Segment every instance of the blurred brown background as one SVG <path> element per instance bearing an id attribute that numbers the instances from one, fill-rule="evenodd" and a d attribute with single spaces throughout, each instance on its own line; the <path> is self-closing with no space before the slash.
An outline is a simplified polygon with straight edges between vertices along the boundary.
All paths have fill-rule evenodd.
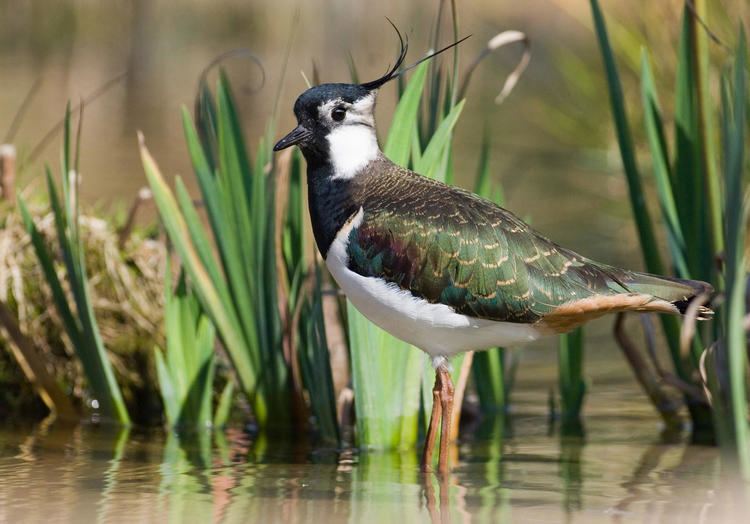
<path id="1" fill-rule="evenodd" d="M 191 105 L 201 70 L 218 54 L 236 47 L 250 48 L 264 63 L 267 83 L 259 91 L 245 92 L 239 88 L 259 86 L 260 72 L 246 60 L 234 59 L 225 64 L 238 90 L 249 143 L 253 146 L 266 125 L 278 89 L 285 50 L 292 37 L 289 65 L 282 89 L 278 135 L 293 124 L 291 105 L 305 86 L 300 70 L 311 76 L 313 60 L 323 81 L 348 81 L 347 53 L 351 53 L 362 78 L 378 76 L 393 59 L 397 45 L 386 15 L 410 36 L 412 61 L 428 49 L 439 0 L 365 2 L 336 0 L 296 1 L 120 0 L 108 1 L 6 0 L 0 4 L 0 131 L 3 135 L 21 101 L 37 79 L 42 83 L 14 142 L 23 158 L 62 115 L 67 99 L 74 103 L 122 71 L 128 75 L 85 111 L 82 154 L 83 194 L 88 201 L 104 206 L 128 202 L 145 182 L 135 144 L 135 131 L 141 129 L 165 172 L 186 174 L 189 170 L 178 111 L 183 104 Z M 499 30 L 523 30 L 532 40 L 533 54 L 530 67 L 504 105 L 495 106 L 493 100 L 520 55 L 520 47 L 507 47 L 489 58 L 478 70 L 468 95 L 468 104 L 457 130 L 456 162 L 459 182 L 472 178 L 482 129 L 486 121 L 493 132 L 492 170 L 506 190 L 506 205 L 556 241 L 606 261 L 640 267 L 617 149 L 614 141 L 600 60 L 590 21 L 589 4 L 584 0 L 481 1 L 459 2 L 460 33 L 474 35 L 460 47 L 465 66 Z M 635 81 L 640 47 L 646 43 L 660 59 L 654 64 L 658 81 L 673 77 L 673 51 L 677 43 L 681 1 L 635 2 L 612 0 L 603 3 L 630 95 L 638 96 Z M 19 187 L 35 183 L 44 161 L 57 161 L 59 140 L 57 136 L 35 162 L 26 165 Z M 395 86 L 381 92 L 378 113 L 382 137 L 395 100 Z M 744 0 L 728 0 L 721 3 L 727 11 L 747 20 L 748 8 Z M 735 20 L 708 20 L 718 34 L 732 38 Z M 450 40 L 449 16 L 444 16 L 443 44 Z M 637 114 L 632 125 L 641 131 Z"/>

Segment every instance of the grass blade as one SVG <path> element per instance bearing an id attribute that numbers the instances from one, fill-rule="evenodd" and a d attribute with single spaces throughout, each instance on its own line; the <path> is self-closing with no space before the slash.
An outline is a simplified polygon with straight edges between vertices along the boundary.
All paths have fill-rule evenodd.
<path id="1" fill-rule="evenodd" d="M 707 217 L 707 202 L 705 198 L 706 173 L 704 169 L 705 147 L 702 140 L 701 131 L 698 85 L 699 80 L 695 62 L 699 59 L 696 54 L 696 29 L 691 20 L 693 16 L 686 5 L 683 12 L 682 29 L 678 53 L 677 78 L 675 93 L 675 161 L 673 176 L 673 185 L 686 243 L 686 260 L 688 268 L 694 278 L 708 281 L 712 280 L 712 265 L 703 253 L 710 252 L 713 248 Z"/>
<path id="2" fill-rule="evenodd" d="M 195 290 L 206 312 L 217 327 L 235 368 L 242 387 L 249 398 L 253 398 L 257 382 L 255 368 L 247 352 L 244 337 L 234 310 L 226 305 L 210 276 L 203 265 L 190 237 L 189 228 L 171 191 L 167 185 L 157 165 L 141 140 L 141 155 L 144 169 L 163 223 L 172 241 L 191 280 L 191 284 Z"/>
<path id="3" fill-rule="evenodd" d="M 611 107 L 623 165 L 627 180 L 633 213 L 636 223 L 647 268 L 651 273 L 664 274 L 663 266 L 656 241 L 650 213 L 647 207 L 639 171 L 636 163 L 635 150 L 625 108 L 625 100 L 614 57 L 607 34 L 605 22 L 597 0 L 591 0 L 591 5 L 596 32 L 606 72 Z"/>
<path id="4" fill-rule="evenodd" d="M 419 109 L 422 98 L 428 66 L 428 62 L 424 62 L 415 69 L 396 107 L 383 151 L 385 155 L 395 163 L 404 166 L 408 164 L 413 136 L 417 125 Z"/>
<path id="5" fill-rule="evenodd" d="M 68 281 L 75 304 L 75 315 L 56 272 L 53 259 L 23 200 L 19 198 L 19 209 L 48 284 L 52 291 L 54 302 L 75 352 L 80 360 L 94 397 L 98 404 L 102 414 L 107 418 L 124 425 L 130 424 L 130 418 L 106 350 L 103 344 L 91 303 L 85 267 L 85 255 L 79 237 L 72 232 L 78 227 L 69 227 L 73 219 L 77 222 L 77 214 L 72 206 L 65 207 L 60 204 L 54 183 L 48 169 L 47 174 L 49 194 L 54 216 L 58 241 L 67 272 Z M 75 185 L 72 190 L 74 198 L 77 198 Z"/>
<path id="6" fill-rule="evenodd" d="M 683 278 L 691 278 L 685 259 L 685 244 L 678 212 L 674 198 L 672 181 L 673 177 L 669 163 L 669 154 L 662 124 L 661 112 L 658 101 L 648 56 L 644 49 L 642 53 L 642 75 L 641 80 L 642 100 L 645 110 L 644 120 L 651 153 L 653 174 L 661 207 L 662 215 L 666 223 L 673 261 L 679 275 Z"/>
<path id="7" fill-rule="evenodd" d="M 235 386 L 233 381 L 229 379 L 223 389 L 216 409 L 214 414 L 213 425 L 214 427 L 219 428 L 225 427 L 230 417 Z"/>
<path id="8" fill-rule="evenodd" d="M 168 425 L 173 428 L 186 428 L 195 429 L 208 427 L 212 424 L 211 406 L 215 369 L 215 330 L 210 321 L 204 316 L 197 298 L 187 286 L 184 273 L 180 277 L 176 288 L 172 289 L 170 274 L 170 265 L 168 261 L 165 273 L 165 327 L 167 341 L 165 353 L 159 348 L 155 348 L 158 379 Z"/>
<path id="9" fill-rule="evenodd" d="M 563 434 L 568 429 L 574 429 L 580 427 L 581 411 L 586 390 L 586 386 L 583 375 L 584 340 L 582 328 L 578 328 L 572 332 L 559 337 L 559 384 L 561 403 Z"/>
<path id="10" fill-rule="evenodd" d="M 595 29 L 606 73 L 611 109 L 615 124 L 615 128 L 629 192 L 630 200 L 646 267 L 649 272 L 657 274 L 665 274 L 664 268 L 656 241 L 653 225 L 636 161 L 635 150 L 625 108 L 624 96 L 613 53 L 610 45 L 604 18 L 597 0 L 590 0 Z M 691 380 L 689 373 L 685 370 L 679 348 L 679 328 L 675 318 L 663 314 L 661 321 L 669 346 L 671 356 L 678 376 L 684 380 Z"/>
<path id="11" fill-rule="evenodd" d="M 722 136 L 725 154 L 724 165 L 724 181 L 726 189 L 726 216 L 725 231 L 726 259 L 725 273 L 726 287 L 726 304 L 723 318 L 728 370 L 723 370 L 729 378 L 728 402 L 732 429 L 732 448 L 738 455 L 740 468 L 745 478 L 750 478 L 750 430 L 747 419 L 747 344 L 745 327 L 747 278 L 745 260 L 745 240 L 748 211 L 743 190 L 743 178 L 745 167 L 744 156 L 748 92 L 746 78 L 747 51 L 745 33 L 741 28 L 731 92 L 726 86 L 726 79 L 722 92 L 728 94 L 723 100 Z"/>
<path id="12" fill-rule="evenodd" d="M 445 162 L 448 155 L 452 138 L 452 133 L 464 106 L 466 100 L 462 100 L 450 111 L 437 128 L 434 134 L 425 148 L 418 164 L 415 164 L 415 171 L 426 176 L 437 179 L 441 168 L 445 169 Z"/>

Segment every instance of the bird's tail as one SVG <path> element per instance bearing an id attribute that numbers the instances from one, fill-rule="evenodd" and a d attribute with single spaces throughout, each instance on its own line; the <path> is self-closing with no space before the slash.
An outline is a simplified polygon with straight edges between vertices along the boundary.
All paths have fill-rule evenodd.
<path id="1" fill-rule="evenodd" d="M 590 296 L 560 305 L 541 319 L 539 324 L 557 333 L 564 333 L 584 323 L 609 313 L 625 311 L 653 312 L 684 315 L 692 302 L 700 297 L 705 297 L 706 303 L 714 291 L 710 284 L 700 281 L 672 278 L 625 270 L 601 264 L 590 263 L 589 273 L 595 272 L 590 268 L 595 268 L 601 278 L 600 282 L 607 288 L 597 292 Z M 696 311 L 696 319 L 707 320 L 714 316 L 711 308 L 701 304 Z"/>
<path id="2" fill-rule="evenodd" d="M 691 302 L 698 297 L 703 297 L 707 301 L 713 295 L 714 289 L 710 284 L 702 281 L 673 278 L 644 273 L 632 272 L 627 272 L 624 277 L 620 277 L 620 283 L 631 293 L 653 296 L 656 300 L 654 304 L 654 311 L 664 311 L 664 304 L 657 304 L 662 301 L 668 303 L 674 308 L 673 313 L 685 314 Z M 713 317 L 713 309 L 702 304 L 697 311 L 697 319 L 706 320 Z"/>

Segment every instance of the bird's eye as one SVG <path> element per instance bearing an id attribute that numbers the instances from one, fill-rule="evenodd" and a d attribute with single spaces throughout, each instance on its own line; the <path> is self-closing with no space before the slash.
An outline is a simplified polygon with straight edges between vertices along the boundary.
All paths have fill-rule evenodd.
<path id="1" fill-rule="evenodd" d="M 337 106 L 332 110 L 331 117 L 334 121 L 339 122 L 343 121 L 344 119 L 346 114 L 346 110 L 345 108 L 341 106 Z"/>

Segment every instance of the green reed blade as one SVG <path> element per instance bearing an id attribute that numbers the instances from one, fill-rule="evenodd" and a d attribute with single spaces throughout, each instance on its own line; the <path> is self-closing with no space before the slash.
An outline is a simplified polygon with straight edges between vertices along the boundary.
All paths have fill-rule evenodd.
<path id="1" fill-rule="evenodd" d="M 299 345 L 299 359 L 305 387 L 310 394 L 311 411 L 316 420 L 318 433 L 322 441 L 334 444 L 338 444 L 340 440 L 340 433 L 337 420 L 336 401 L 326 335 L 322 300 L 322 277 L 320 268 L 317 266 L 311 270 L 315 273 L 309 277 L 313 279 L 309 296 L 300 296 L 297 300 L 303 300 L 298 339 Z"/>
<path id="2" fill-rule="evenodd" d="M 722 91 L 727 96 L 723 96 L 722 135 L 725 155 L 724 162 L 724 182 L 726 190 L 725 257 L 726 304 L 723 316 L 724 334 L 727 353 L 727 370 L 722 370 L 729 378 L 729 408 L 733 436 L 731 446 L 738 455 L 741 472 L 746 478 L 750 478 L 750 430 L 747 419 L 747 343 L 745 326 L 747 277 L 745 259 L 745 241 L 748 210 L 743 189 L 743 179 L 746 166 L 744 154 L 746 126 L 748 125 L 746 109 L 748 94 L 746 78 L 747 51 L 745 32 L 741 27 L 734 69 L 733 85 L 729 89 L 725 78 Z"/>
<path id="3" fill-rule="evenodd" d="M 214 351 L 216 343 L 216 330 L 209 318 L 205 316 L 197 299 L 191 291 L 189 296 L 193 303 L 193 307 L 196 311 L 192 314 L 192 318 L 198 318 L 197 327 L 195 330 L 195 345 L 197 349 L 195 355 L 197 362 L 202 364 L 207 361 L 211 361 L 211 368 L 207 378 L 206 384 L 203 388 L 203 396 L 201 399 L 202 410 L 204 408 L 207 414 L 206 423 L 211 424 L 211 408 L 213 388 L 214 368 L 216 361 Z"/>
<path id="4" fill-rule="evenodd" d="M 506 413 L 511 389 L 510 382 L 505 380 L 508 373 L 506 362 L 507 350 L 499 347 L 475 353 L 472 365 L 472 372 L 481 412 L 489 416 Z"/>
<path id="5" fill-rule="evenodd" d="M 143 144 L 141 144 L 141 155 L 145 172 L 164 226 L 190 278 L 191 285 L 196 292 L 205 310 L 216 326 L 233 364 L 242 388 L 248 398 L 254 399 L 256 384 L 256 368 L 252 362 L 237 315 L 232 305 L 225 302 L 217 290 L 216 285 L 203 265 L 192 242 L 188 226 L 173 195 L 155 162 Z"/>
<path id="6" fill-rule="evenodd" d="M 423 117 L 422 122 L 423 126 L 421 135 L 425 142 L 434 135 L 438 124 L 442 116 L 441 110 L 442 106 L 441 101 L 441 88 L 443 84 L 443 76 L 442 69 L 435 61 L 431 61 L 430 72 L 430 77 L 427 82 L 429 89 L 427 104 L 425 109 L 426 113 Z"/>
<path id="7" fill-rule="evenodd" d="M 695 71 L 696 102 L 698 107 L 698 132 L 700 139 L 699 146 L 701 151 L 702 167 L 704 178 L 705 204 L 707 209 L 706 226 L 709 234 L 704 237 L 703 247 L 712 249 L 715 254 L 723 251 L 721 176 L 718 169 L 719 159 L 716 149 L 717 145 L 717 133 L 714 104 L 711 99 L 709 36 L 702 23 L 709 19 L 707 0 L 693 0 L 690 20 L 695 38 L 693 40 L 694 47 L 692 65 Z M 709 272 L 715 267 L 707 262 Z"/>
<path id="8" fill-rule="evenodd" d="M 130 418 L 100 333 L 93 309 L 92 303 L 88 289 L 88 280 L 85 276 L 84 268 L 84 279 L 80 284 L 83 296 L 82 301 L 76 304 L 83 328 L 83 339 L 88 348 L 87 352 L 90 362 L 87 376 L 102 405 L 102 410 L 105 415 L 111 417 L 117 422 L 124 425 L 130 425 Z M 82 258 L 80 262 L 83 267 L 84 262 Z"/>
<path id="9" fill-rule="evenodd" d="M 445 169 L 445 160 L 449 152 L 450 145 L 452 138 L 452 133 L 464 106 L 466 100 L 462 100 L 456 105 L 440 124 L 424 150 L 421 158 L 419 164 L 415 164 L 415 171 L 419 173 L 433 178 L 440 174 L 440 168 Z"/>
<path id="10" fill-rule="evenodd" d="M 422 151 L 420 139 L 419 134 L 419 130 L 417 125 L 415 125 L 412 132 L 411 141 L 411 157 L 412 161 L 411 164 L 415 165 L 421 162 Z"/>
<path id="11" fill-rule="evenodd" d="M 351 83 L 356 84 L 360 84 L 358 71 L 351 52 L 347 52 L 347 66 L 349 70 L 349 74 Z"/>
<path id="12" fill-rule="evenodd" d="M 257 288 L 261 283 L 254 273 L 257 267 L 254 248 L 258 240 L 257 230 L 251 222 L 250 202 L 252 198 L 250 186 L 255 178 L 251 170 L 249 161 L 244 154 L 244 143 L 237 135 L 229 93 L 221 87 L 221 81 L 218 94 L 218 142 L 220 166 L 218 176 L 220 201 L 224 215 L 221 231 L 214 231 L 214 236 L 226 235 L 228 251 L 222 254 L 233 300 L 236 305 L 249 344 L 254 347 L 263 344 L 263 334 L 255 329 L 255 317 L 259 313 L 250 298 L 257 295 Z"/>
<path id="13" fill-rule="evenodd" d="M 211 426 L 212 422 L 211 404 L 213 393 L 213 384 L 216 362 L 211 352 L 210 358 L 206 359 L 200 367 L 195 370 L 190 388 L 186 391 L 178 419 L 178 425 L 181 427 L 190 427 L 203 429 Z"/>
<path id="14" fill-rule="evenodd" d="M 559 337 L 559 385 L 563 428 L 570 427 L 575 427 L 576 423 L 580 421 L 580 415 L 586 390 L 586 385 L 583 376 L 584 342 L 583 329 L 579 327 L 575 330 Z"/>
<path id="15" fill-rule="evenodd" d="M 696 28 L 692 23 L 693 16 L 686 5 L 683 12 L 682 29 L 678 53 L 677 78 L 675 93 L 675 161 L 673 175 L 674 190 L 686 244 L 686 261 L 692 277 L 708 281 L 712 279 L 712 265 L 711 258 L 704 255 L 714 250 L 708 220 L 707 200 L 705 197 L 706 175 L 704 167 L 705 149 L 701 129 L 698 85 L 701 79 L 694 63 L 699 59 L 696 55 Z"/>
<path id="16" fill-rule="evenodd" d="M 61 205 L 51 173 L 47 169 L 47 179 L 50 201 L 53 212 L 60 251 L 64 261 L 69 287 L 75 303 L 75 313 L 69 302 L 54 268 L 54 261 L 23 200 L 19 198 L 19 208 L 47 282 L 52 291 L 55 306 L 63 321 L 63 325 L 77 355 L 80 360 L 93 395 L 99 403 L 102 414 L 115 422 L 126 425 L 131 422 L 99 331 L 88 289 L 88 281 L 85 269 L 85 255 L 78 236 L 73 237 L 73 229 L 77 230 L 77 214 L 73 217 L 68 213 L 73 213 L 73 207 Z M 74 186 L 71 193 L 77 199 L 77 190 Z M 71 226 L 71 218 L 75 218 L 76 226 Z M 67 154 L 63 153 L 64 160 Z"/>
<path id="17" fill-rule="evenodd" d="M 175 191 L 180 210 L 183 215 L 196 251 L 213 282 L 216 283 L 217 290 L 222 297 L 223 302 L 229 300 L 228 291 L 223 283 L 221 276 L 221 270 L 217 262 L 208 236 L 203 227 L 202 221 L 196 209 L 184 183 L 180 176 L 175 179 Z"/>
<path id="18" fill-rule="evenodd" d="M 635 150 L 625 108 L 625 100 L 614 57 L 607 34 L 605 22 L 597 0 L 590 0 L 595 27 L 606 72 L 612 112 L 624 170 L 626 174 L 633 213 L 636 223 L 643 251 L 645 261 L 649 271 L 655 273 L 663 274 L 663 266 L 656 241 L 651 218 L 646 202 L 639 172 L 636 161 Z"/>
<path id="19" fill-rule="evenodd" d="M 224 177 L 220 174 L 217 182 L 219 201 L 222 203 L 220 207 L 220 215 L 217 219 L 218 229 L 212 232 L 214 237 L 224 236 L 223 241 L 220 245 L 223 249 L 220 254 L 224 275 L 228 299 L 224 302 L 225 306 L 233 310 L 239 322 L 238 326 L 248 353 L 248 358 L 252 359 L 256 370 L 260 364 L 260 357 L 258 353 L 248 348 L 258 348 L 260 337 L 256 329 L 255 318 L 255 310 L 251 297 L 256 296 L 257 289 L 255 280 L 250 277 L 246 266 L 253 262 L 245 260 L 240 246 L 243 235 L 240 231 L 235 219 L 231 201 L 233 194 Z"/>
<path id="20" fill-rule="evenodd" d="M 70 233 L 72 229 L 69 222 L 65 204 L 61 202 L 53 176 L 48 165 L 45 169 L 45 176 L 50 205 L 53 215 L 59 251 L 62 256 L 64 264 L 71 278 L 76 282 L 80 282 L 81 278 L 80 269 L 76 263 L 75 255 L 75 251 Z M 80 286 L 72 286 L 71 292 L 76 293 L 80 291 Z"/>
<path id="21" fill-rule="evenodd" d="M 641 81 L 642 101 L 644 108 L 644 120 L 651 153 L 653 177 L 655 181 L 663 218 L 667 227 L 671 256 L 680 277 L 684 278 L 690 278 L 690 273 L 685 262 L 685 244 L 678 212 L 674 199 L 671 169 L 669 163 L 669 154 L 663 127 L 661 113 L 647 52 L 643 49 L 642 54 L 642 71 Z"/>
<path id="22" fill-rule="evenodd" d="M 227 382 L 220 395 L 219 401 L 214 413 L 213 424 L 214 428 L 221 428 L 226 426 L 230 416 L 232 407 L 235 387 L 233 382 L 230 378 Z"/>
<path id="23" fill-rule="evenodd" d="M 612 114 L 629 192 L 631 206 L 635 220 L 642 252 L 647 270 L 656 274 L 665 274 L 664 268 L 656 241 L 654 230 L 636 161 L 635 150 L 625 108 L 624 96 L 613 52 L 610 45 L 604 18 L 597 0 L 590 0 L 595 29 L 606 73 Z M 663 315 L 661 321 L 669 346 L 671 356 L 678 376 L 684 380 L 690 380 L 689 374 L 685 371 L 679 348 L 679 327 L 674 317 Z"/>
<path id="24" fill-rule="evenodd" d="M 170 373 L 163 354 L 163 350 L 157 346 L 153 348 L 160 393 L 166 418 L 170 425 L 175 424 L 179 414 L 179 401 L 177 397 L 174 385 L 172 383 Z"/>
<path id="25" fill-rule="evenodd" d="M 383 150 L 384 154 L 395 163 L 404 166 L 408 164 L 414 132 L 416 128 L 420 105 L 422 98 L 427 71 L 429 64 L 425 61 L 415 69 L 395 109 L 390 129 Z"/>
<path id="26" fill-rule="evenodd" d="M 303 270 L 305 263 L 305 248 L 308 241 L 304 215 L 306 203 L 306 195 L 303 182 L 304 175 L 300 151 L 295 149 L 291 155 L 291 162 L 288 173 L 287 204 L 282 226 L 283 230 L 281 235 L 283 256 L 287 272 L 287 279 L 291 281 L 297 269 Z"/>
<path id="27" fill-rule="evenodd" d="M 360 447 L 375 449 L 396 449 L 413 447 L 417 440 L 417 425 L 419 410 L 419 391 L 423 356 L 418 350 L 390 335 L 373 324 L 349 304 L 347 310 L 351 355 L 352 377 L 357 415 L 357 439 Z"/>
<path id="28" fill-rule="evenodd" d="M 219 226 L 216 222 L 221 216 L 220 205 L 218 201 L 217 184 L 215 174 L 215 164 L 210 161 L 208 156 L 211 150 L 203 147 L 199 138 L 199 132 L 209 134 L 208 130 L 200 131 L 195 126 L 187 109 L 182 107 L 182 121 L 185 138 L 194 172 L 198 181 L 203 200 L 212 229 L 216 231 Z M 215 239 L 221 250 L 223 236 Z"/>
<path id="29" fill-rule="evenodd" d="M 194 374 L 195 366 L 190 357 L 195 351 L 195 331 L 187 297 L 185 289 L 184 276 L 180 276 L 180 282 L 176 289 L 172 289 L 171 278 L 165 278 L 165 287 L 170 286 L 166 289 L 165 306 L 166 360 L 177 394 L 178 414 L 185 402 L 186 392 L 195 378 Z M 175 425 L 180 421 L 176 418 L 168 422 Z M 168 265 L 165 272 L 172 271 Z"/>
<path id="30" fill-rule="evenodd" d="M 61 153 L 61 174 L 63 178 L 63 182 L 62 183 L 64 191 L 67 191 L 68 184 L 67 177 L 71 167 L 70 155 L 71 149 L 71 104 L 69 100 L 66 104 L 63 127 L 63 143 Z"/>
<path id="31" fill-rule="evenodd" d="M 479 156 L 474 182 L 474 192 L 483 197 L 492 200 L 499 205 L 502 205 L 502 197 L 498 200 L 493 198 L 493 193 L 492 188 L 493 184 L 492 175 L 490 168 L 490 148 L 491 148 L 489 127 L 486 121 L 483 127 L 482 138 L 480 145 Z"/>
<path id="32" fill-rule="evenodd" d="M 19 195 L 17 199 L 18 206 L 25 227 L 29 235 L 47 283 L 51 288 L 54 304 L 62 320 L 67 333 L 72 334 L 71 342 L 76 346 L 83 346 L 78 336 L 81 330 L 78 318 L 73 314 L 55 268 L 52 256 L 48 249 L 44 239 L 35 224 L 25 202 Z"/>
<path id="33" fill-rule="evenodd" d="M 215 139 L 218 135 L 217 128 L 217 109 L 211 91 L 206 81 L 200 83 L 198 93 L 195 100 L 194 109 L 195 117 L 197 124 L 198 135 L 195 138 L 199 141 L 196 150 L 200 150 L 201 157 L 205 154 L 205 161 L 211 172 L 217 168 L 218 161 L 216 157 L 216 151 L 219 149 Z M 183 126 L 189 119 L 192 128 L 192 120 L 187 109 L 183 107 Z M 192 151 L 195 145 L 191 145 L 189 141 L 192 157 Z M 193 164 L 196 169 L 195 158 Z"/>

